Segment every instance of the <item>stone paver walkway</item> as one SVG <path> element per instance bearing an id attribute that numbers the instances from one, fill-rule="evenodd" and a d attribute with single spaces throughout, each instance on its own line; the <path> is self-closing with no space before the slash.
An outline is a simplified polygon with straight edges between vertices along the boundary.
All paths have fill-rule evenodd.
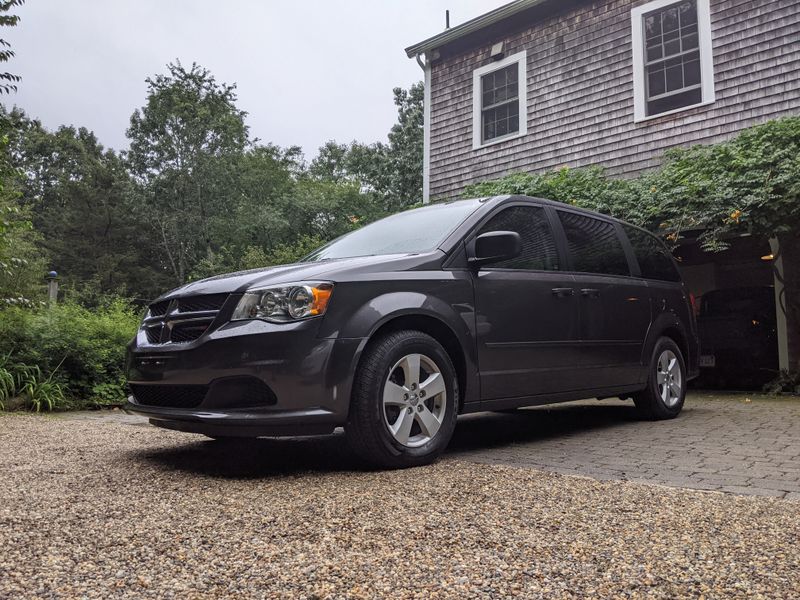
<path id="1" fill-rule="evenodd" d="M 671 421 L 650 422 L 637 419 L 632 403 L 615 400 L 585 401 L 519 410 L 510 414 L 483 413 L 461 417 L 446 456 L 468 461 L 524 467 L 601 479 L 618 479 L 740 494 L 771 496 L 800 500 L 800 399 L 737 395 L 724 396 L 692 393 L 680 417 Z M 292 439 L 274 443 L 292 448 L 293 455 L 307 455 L 305 467 L 312 468 L 321 455 L 342 457 L 347 451 L 342 434 L 324 438 Z M 113 411 L 63 413 L 58 417 L 118 422 L 138 426 L 148 426 L 145 419 Z"/>
<path id="2" fill-rule="evenodd" d="M 670 486 L 745 494 L 784 497 L 800 500 L 800 399 L 739 395 L 723 397 L 696 393 L 690 395 L 681 416 L 671 421 L 650 422 L 637 420 L 632 403 L 615 400 L 585 401 L 521 410 L 508 414 L 483 414 L 461 417 L 449 453 L 465 460 L 535 468 L 562 473 L 584 475 L 599 479 L 621 479 L 663 484 Z"/>

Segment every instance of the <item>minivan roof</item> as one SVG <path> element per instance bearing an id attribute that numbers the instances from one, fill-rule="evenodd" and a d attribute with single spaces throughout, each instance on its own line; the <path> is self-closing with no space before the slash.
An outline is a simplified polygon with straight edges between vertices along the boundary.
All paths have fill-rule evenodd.
<path id="1" fill-rule="evenodd" d="M 563 202 L 521 194 L 508 194 L 482 198 L 477 198 L 484 202 L 493 202 L 499 204 L 507 202 L 531 200 L 544 205 L 549 205 L 558 208 L 565 208 L 592 216 L 607 220 L 612 220 L 631 227 L 635 227 L 652 234 L 652 233 L 643 228 L 609 215 Z"/>

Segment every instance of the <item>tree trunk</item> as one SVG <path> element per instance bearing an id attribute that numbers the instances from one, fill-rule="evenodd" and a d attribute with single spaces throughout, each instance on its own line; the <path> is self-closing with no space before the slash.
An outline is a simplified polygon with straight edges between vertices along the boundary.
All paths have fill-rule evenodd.
<path id="1" fill-rule="evenodd" d="M 788 359 L 790 372 L 800 372 L 800 233 L 796 232 L 779 236 L 780 255 L 783 265 L 784 293 L 781 297 L 781 306 L 777 306 L 777 310 L 785 310 L 787 325 Z"/>

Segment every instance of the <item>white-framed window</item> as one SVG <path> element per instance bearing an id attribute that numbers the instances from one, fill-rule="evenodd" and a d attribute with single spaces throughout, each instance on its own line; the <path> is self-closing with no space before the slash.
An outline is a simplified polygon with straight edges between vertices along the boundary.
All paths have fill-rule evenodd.
<path id="1" fill-rule="evenodd" d="M 710 103 L 715 101 L 710 11 L 709 0 L 656 0 L 632 9 L 631 15 L 632 21 L 635 121 L 641 121 Z"/>
<path id="2" fill-rule="evenodd" d="M 479 148 L 523 135 L 527 133 L 527 67 L 526 52 L 522 51 L 475 70 L 473 74 L 473 149 Z"/>

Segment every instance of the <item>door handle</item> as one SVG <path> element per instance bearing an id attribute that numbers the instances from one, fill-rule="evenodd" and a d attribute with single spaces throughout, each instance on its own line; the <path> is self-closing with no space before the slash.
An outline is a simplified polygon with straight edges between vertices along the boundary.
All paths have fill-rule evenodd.
<path id="1" fill-rule="evenodd" d="M 597 289 L 591 288 L 582 288 L 581 291 L 582 296 L 592 298 L 598 298 L 601 292 Z"/>
<path id="2" fill-rule="evenodd" d="M 566 297 L 573 296 L 575 292 L 574 288 L 568 287 L 555 287 L 557 288 L 552 288 L 552 292 L 555 296 L 560 297 Z"/>

